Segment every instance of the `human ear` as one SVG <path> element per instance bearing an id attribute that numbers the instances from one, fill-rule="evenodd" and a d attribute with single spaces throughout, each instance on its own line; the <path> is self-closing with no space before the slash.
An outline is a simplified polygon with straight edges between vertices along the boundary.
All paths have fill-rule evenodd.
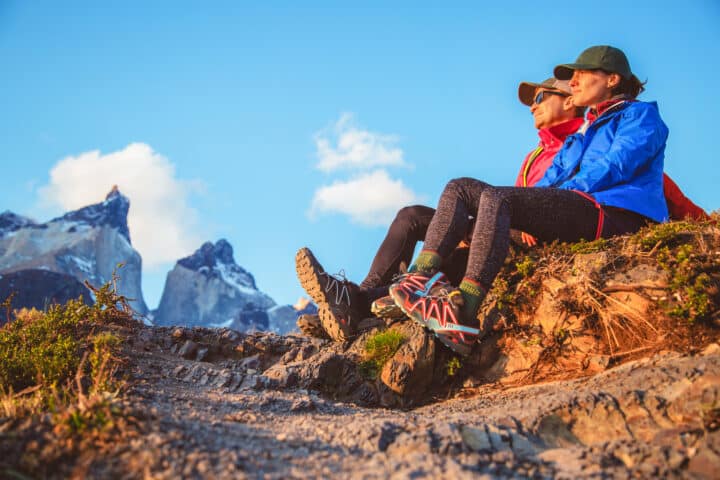
<path id="1" fill-rule="evenodd" d="M 612 89 L 618 86 L 620 82 L 621 78 L 619 74 L 613 73 L 608 76 L 607 81 L 607 87 Z"/>
<path id="2" fill-rule="evenodd" d="M 571 96 L 566 96 L 563 102 L 563 108 L 565 111 L 574 110 L 576 107 L 573 102 L 573 97 Z"/>

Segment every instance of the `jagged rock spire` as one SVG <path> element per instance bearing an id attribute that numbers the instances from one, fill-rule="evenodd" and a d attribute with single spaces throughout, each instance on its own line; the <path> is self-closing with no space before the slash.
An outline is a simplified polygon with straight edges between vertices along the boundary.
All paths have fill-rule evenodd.
<path id="1" fill-rule="evenodd" d="M 121 193 L 115 184 L 102 202 L 90 205 L 68 213 L 50 221 L 71 221 L 83 223 L 93 226 L 107 225 L 117 228 L 122 236 L 124 236 L 130 243 L 130 235 L 127 220 L 130 204 L 129 199 Z"/>

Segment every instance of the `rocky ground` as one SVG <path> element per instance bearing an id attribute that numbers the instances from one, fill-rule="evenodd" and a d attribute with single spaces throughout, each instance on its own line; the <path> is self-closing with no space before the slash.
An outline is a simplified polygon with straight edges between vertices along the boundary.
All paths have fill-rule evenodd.
<path id="1" fill-rule="evenodd" d="M 618 478 L 641 477 L 715 478 L 720 462 L 720 347 L 715 342 L 694 356 L 667 352 L 623 364 L 589 378 L 554 382 L 507 389 L 495 384 L 457 390 L 451 398 L 428 398 L 429 403 L 413 409 L 373 408 L 335 401 L 319 390 L 284 386 L 263 374 L 264 362 L 281 354 L 275 365 L 290 362 L 287 352 L 304 351 L 313 357 L 312 352 L 323 344 L 320 340 L 259 334 L 246 336 L 228 330 L 219 332 L 142 328 L 127 346 L 133 353 L 127 366 L 131 375 L 128 405 L 141 424 L 138 434 L 107 452 L 108 459 L 91 453 L 74 469 L 74 475 L 87 474 L 155 478 L 312 478 L 333 476 L 340 478 L 472 478 L 482 475 L 505 478 Z M 204 352 L 201 341 L 214 334 L 225 352 L 257 352 L 249 356 L 225 355 L 220 350 Z M 314 375 L 334 374 L 317 367 Z"/>

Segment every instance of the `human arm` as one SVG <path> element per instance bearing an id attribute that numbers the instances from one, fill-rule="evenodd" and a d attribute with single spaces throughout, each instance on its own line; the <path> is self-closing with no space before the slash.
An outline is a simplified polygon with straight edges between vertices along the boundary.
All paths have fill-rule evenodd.
<path id="1" fill-rule="evenodd" d="M 592 152 L 592 144 L 588 146 L 577 173 L 558 187 L 592 193 L 630 180 L 642 169 L 647 167 L 649 162 L 653 161 L 664 147 L 668 134 L 668 130 L 661 118 L 654 104 L 638 102 L 627 107 L 623 112 L 617 124 L 612 141 L 606 152 Z"/>

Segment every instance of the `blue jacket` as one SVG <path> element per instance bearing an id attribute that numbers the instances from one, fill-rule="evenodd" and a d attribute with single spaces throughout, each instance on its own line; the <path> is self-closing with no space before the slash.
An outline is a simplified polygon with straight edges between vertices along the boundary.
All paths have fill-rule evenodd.
<path id="1" fill-rule="evenodd" d="M 584 134 L 579 132 L 568 137 L 543 177 L 535 186 L 578 190 L 592 195 L 600 205 L 617 207 L 636 212 L 659 222 L 667 220 L 668 214 L 663 188 L 664 151 L 669 130 L 661 119 L 655 102 L 626 102 L 621 105 L 604 113 L 588 126 Z"/>

